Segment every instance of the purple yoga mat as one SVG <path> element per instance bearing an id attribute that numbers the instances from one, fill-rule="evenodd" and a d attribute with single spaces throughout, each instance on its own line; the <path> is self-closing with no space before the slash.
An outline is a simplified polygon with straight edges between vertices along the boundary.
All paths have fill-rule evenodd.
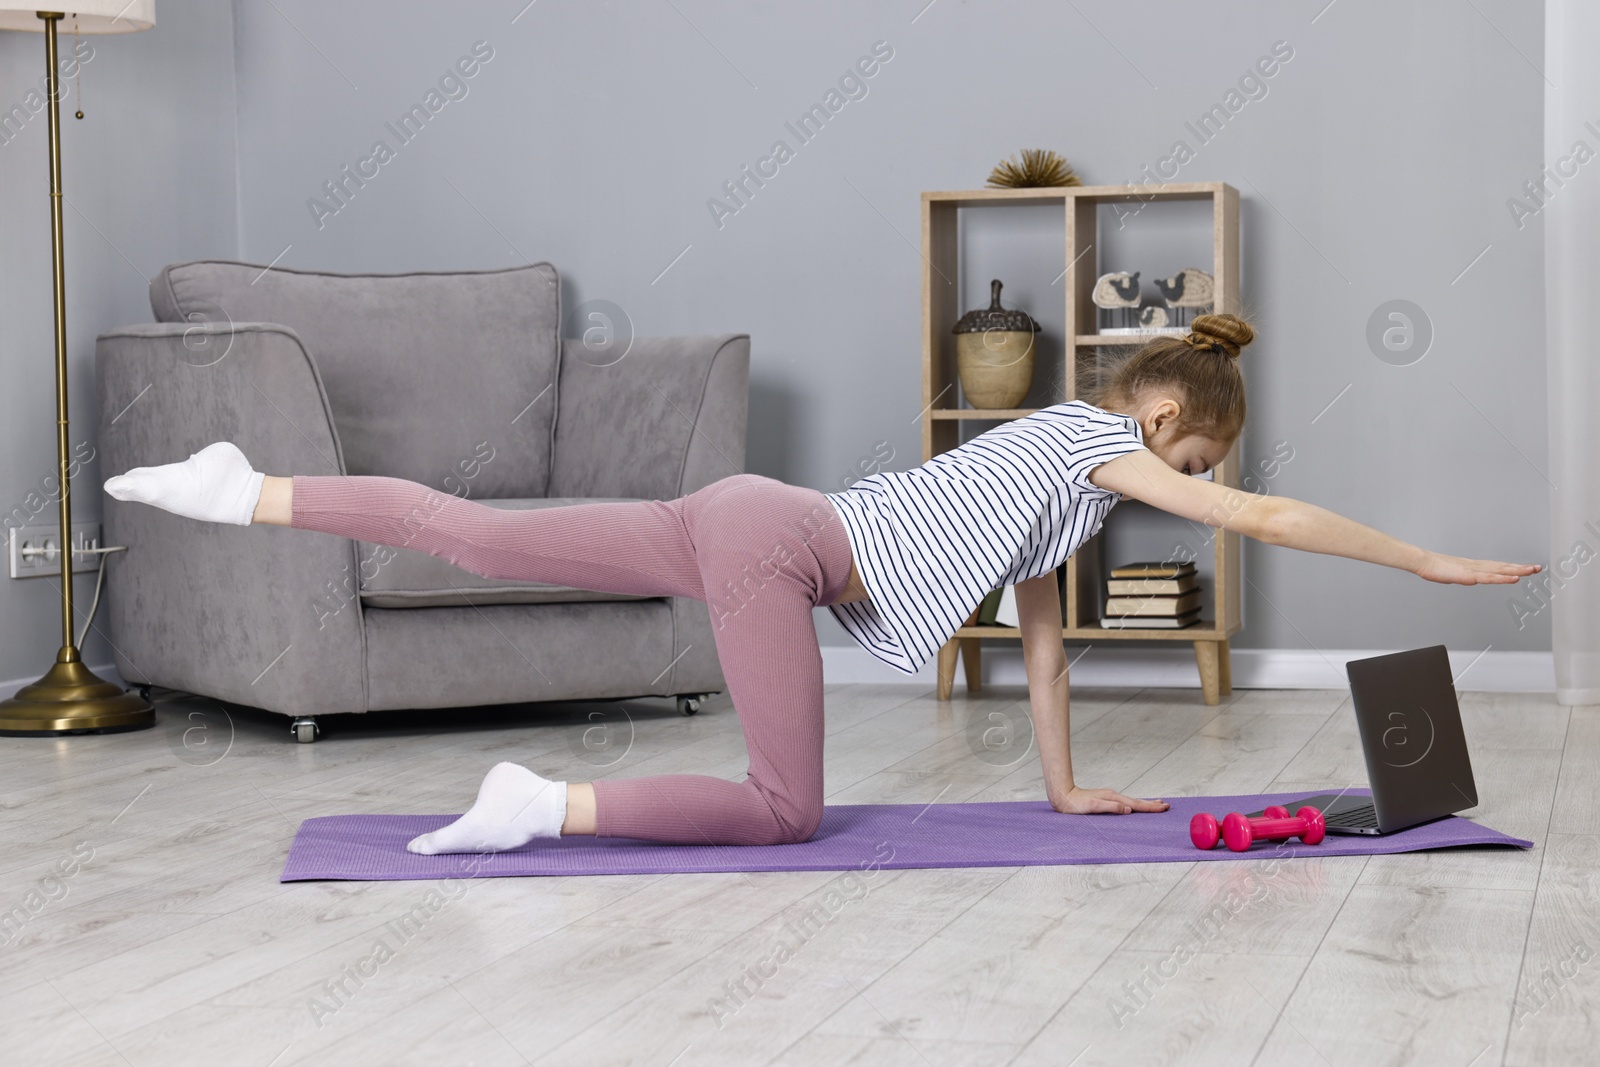
<path id="1" fill-rule="evenodd" d="M 1259 843 L 1246 853 L 1232 853 L 1223 844 L 1206 853 L 1189 842 L 1188 821 L 1195 812 L 1208 811 L 1218 816 L 1306 798 L 1307 792 L 1236 796 L 1169 798 L 1170 810 L 1159 814 L 1068 816 L 1054 812 L 1045 801 L 915 805 L 829 805 L 817 834 L 808 842 L 768 846 L 673 845 L 620 838 L 569 837 L 499 853 L 422 856 L 405 851 L 406 841 L 454 820 L 452 815 L 343 815 L 306 819 L 299 829 L 280 880 L 394 880 L 517 876 L 843 870 L 1087 864 L 1098 863 L 1220 861 L 1268 857 L 1387 854 L 1467 845 L 1501 845 L 1531 848 L 1533 842 L 1511 837 L 1467 819 L 1453 816 L 1387 836 L 1328 835 L 1320 845 Z"/>

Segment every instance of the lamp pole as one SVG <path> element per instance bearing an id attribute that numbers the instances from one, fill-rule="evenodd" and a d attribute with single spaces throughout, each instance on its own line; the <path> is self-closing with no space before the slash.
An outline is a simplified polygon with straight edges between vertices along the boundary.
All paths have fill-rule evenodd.
<path id="1" fill-rule="evenodd" d="M 73 595 L 71 533 L 70 475 L 67 460 L 69 446 L 68 417 L 63 211 L 61 186 L 57 24 L 62 15 L 54 12 L 39 12 L 46 25 L 45 36 L 48 82 L 48 116 L 55 356 L 59 509 L 61 537 L 62 648 L 57 662 L 77 660 L 79 656 L 73 638 Z"/>
<path id="2" fill-rule="evenodd" d="M 62 644 L 55 663 L 42 679 L 19 690 L 15 697 L 0 704 L 0 735 L 37 736 L 131 730 L 155 725 L 154 708 L 144 699 L 96 676 L 82 662 L 73 635 L 73 594 L 68 419 L 67 351 L 57 43 L 57 25 L 64 13 L 40 11 L 37 18 L 44 19 L 47 67 L 50 192 L 53 265 L 56 412 L 61 562 L 61 612 Z"/>

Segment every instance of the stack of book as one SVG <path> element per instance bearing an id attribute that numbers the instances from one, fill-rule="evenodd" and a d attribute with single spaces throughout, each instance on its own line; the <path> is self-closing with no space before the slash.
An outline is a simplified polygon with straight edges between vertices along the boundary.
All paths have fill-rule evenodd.
<path id="1" fill-rule="evenodd" d="M 1175 563 L 1158 561 L 1133 563 L 1113 568 L 1107 583 L 1108 600 L 1100 625 L 1104 628 L 1181 628 L 1197 623 L 1200 615 L 1200 598 L 1194 562 Z"/>

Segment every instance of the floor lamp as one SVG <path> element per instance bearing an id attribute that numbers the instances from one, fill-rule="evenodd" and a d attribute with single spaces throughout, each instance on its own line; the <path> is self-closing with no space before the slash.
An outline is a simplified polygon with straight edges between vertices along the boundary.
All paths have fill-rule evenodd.
<path id="1" fill-rule="evenodd" d="M 0 734 L 37 736 L 130 730 L 154 725 L 154 710 L 146 700 L 98 677 L 84 665 L 74 639 L 70 491 L 68 445 L 66 335 L 59 106 L 60 94 L 57 42 L 58 26 L 75 34 L 105 34 L 141 31 L 155 26 L 154 0 L 74 0 L 77 10 L 70 13 L 38 10 L 9 0 L 0 0 L 0 30 L 44 32 L 46 49 L 50 190 L 53 266 L 56 411 L 61 567 L 62 644 L 53 667 L 38 681 L 19 690 L 13 699 L 0 703 Z"/>

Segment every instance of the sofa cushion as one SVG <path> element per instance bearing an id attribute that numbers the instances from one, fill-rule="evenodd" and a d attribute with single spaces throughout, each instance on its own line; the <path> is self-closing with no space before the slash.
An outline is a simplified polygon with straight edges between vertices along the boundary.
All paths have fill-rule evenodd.
<path id="1" fill-rule="evenodd" d="M 402 477 L 441 491 L 502 498 L 542 497 L 547 494 L 553 448 L 560 346 L 560 290 L 557 270 L 547 262 L 495 271 L 391 274 L 335 274 L 223 261 L 198 261 L 168 266 L 151 283 L 151 306 L 159 322 L 276 323 L 293 329 L 312 356 L 323 383 L 348 474 Z"/>
<path id="2" fill-rule="evenodd" d="M 387 548 L 362 541 L 360 545 L 360 593 L 363 605 L 380 608 L 456 607 L 472 605 L 521 604 L 652 599 L 646 596 L 579 589 L 566 586 L 485 578 L 455 566 L 440 558 L 414 549 Z M 476 502 L 502 510 L 532 510 L 578 503 L 623 502 L 636 498 L 572 498 L 484 499 Z"/>

